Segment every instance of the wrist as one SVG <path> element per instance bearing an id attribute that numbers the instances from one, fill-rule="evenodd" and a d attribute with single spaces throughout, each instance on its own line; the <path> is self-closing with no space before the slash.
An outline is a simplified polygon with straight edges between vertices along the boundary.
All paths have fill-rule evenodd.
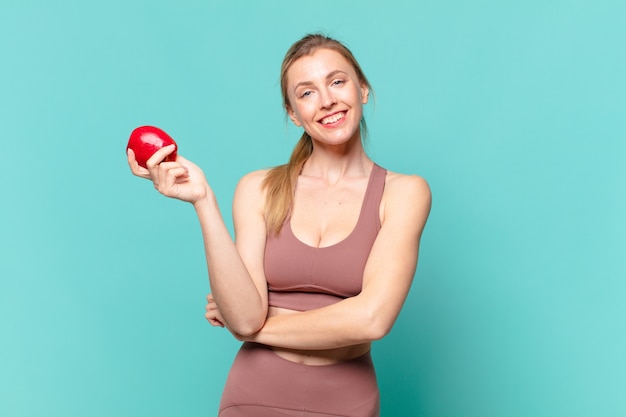
<path id="1" fill-rule="evenodd" d="M 192 204 L 197 211 L 216 206 L 217 202 L 215 197 L 210 187 L 206 186 L 206 189 L 204 195 L 193 201 L 192 200 Z"/>

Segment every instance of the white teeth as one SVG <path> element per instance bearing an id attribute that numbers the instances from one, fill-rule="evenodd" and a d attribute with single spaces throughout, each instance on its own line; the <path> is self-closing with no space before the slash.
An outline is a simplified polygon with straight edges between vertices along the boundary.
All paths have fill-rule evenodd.
<path id="1" fill-rule="evenodd" d="M 345 116 L 345 113 L 341 112 L 325 118 L 320 122 L 323 124 L 329 124 L 334 123 L 341 119 Z"/>

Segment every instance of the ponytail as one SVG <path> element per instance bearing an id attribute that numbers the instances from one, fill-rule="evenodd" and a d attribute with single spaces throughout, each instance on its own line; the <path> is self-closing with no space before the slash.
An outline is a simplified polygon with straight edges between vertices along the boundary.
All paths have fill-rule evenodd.
<path id="1" fill-rule="evenodd" d="M 277 234 L 281 229 L 287 218 L 292 206 L 297 180 L 304 164 L 311 154 L 313 149 L 312 139 L 305 131 L 292 152 L 289 162 L 286 164 L 274 167 L 267 173 L 262 185 L 266 189 L 265 206 L 265 216 L 268 233 L 272 234 Z"/>

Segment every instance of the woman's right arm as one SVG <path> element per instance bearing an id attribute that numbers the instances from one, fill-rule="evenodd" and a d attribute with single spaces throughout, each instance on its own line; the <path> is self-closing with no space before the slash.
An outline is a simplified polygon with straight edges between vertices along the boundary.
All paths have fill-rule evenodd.
<path id="1" fill-rule="evenodd" d="M 214 300 L 226 325 L 232 332 L 249 335 L 256 333 L 264 325 L 268 310 L 267 289 L 263 261 L 266 239 L 266 229 L 263 211 L 264 198 L 261 187 L 265 172 L 259 171 L 244 176 L 237 186 L 233 202 L 233 215 L 236 241 L 234 245 L 220 215 L 214 199 L 209 197 L 194 204 L 201 224 L 212 294 Z M 231 245 L 223 244 L 228 239 Z"/>
<path id="2" fill-rule="evenodd" d="M 223 220 L 215 197 L 200 168 L 194 164 L 179 156 L 175 162 L 163 162 L 166 156 L 173 151 L 173 147 L 167 147 L 158 151 L 148 161 L 146 170 L 138 165 L 131 150 L 128 154 L 128 162 L 133 174 L 151 180 L 158 191 L 163 195 L 192 203 L 199 219 L 203 237 L 210 285 L 212 293 L 226 326 L 238 334 L 249 335 L 258 331 L 264 324 L 267 313 L 267 289 L 263 268 L 263 257 L 265 242 L 265 223 L 263 215 L 262 172 L 248 174 L 238 184 L 233 205 L 237 243 L 234 243 Z"/>

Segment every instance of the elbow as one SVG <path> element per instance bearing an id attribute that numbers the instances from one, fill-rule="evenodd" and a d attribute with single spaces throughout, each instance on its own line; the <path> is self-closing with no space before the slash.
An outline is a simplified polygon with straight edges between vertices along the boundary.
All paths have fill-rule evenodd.
<path id="1" fill-rule="evenodd" d="M 383 315 L 379 314 L 375 311 L 368 311 L 364 320 L 364 339 L 369 342 L 379 340 L 385 337 L 391 330 L 393 325 L 393 321 L 385 318 Z"/>
<path id="2" fill-rule="evenodd" d="M 266 313 L 257 314 L 251 315 L 247 317 L 242 317 L 237 320 L 233 323 L 229 323 L 228 329 L 238 337 L 248 337 L 252 336 L 257 333 L 262 329 L 265 324 Z"/>
<path id="3" fill-rule="evenodd" d="M 265 322 L 265 320 L 257 318 L 251 318 L 249 319 L 229 326 L 229 329 L 235 334 L 240 337 L 249 337 L 259 332 L 263 326 Z"/>
<path id="4" fill-rule="evenodd" d="M 238 338 L 251 336 L 259 332 L 265 324 L 265 322 L 267 315 L 267 307 L 262 305 L 258 305 L 253 308 L 246 309 L 240 306 L 240 307 L 229 311 L 228 314 L 223 314 L 226 326 L 232 334 Z"/>
<path id="5" fill-rule="evenodd" d="M 368 341 L 374 341 L 379 340 L 385 337 L 391 330 L 391 326 L 385 326 L 379 323 L 380 324 L 373 324 L 371 325 L 369 330 L 368 331 L 368 338 L 367 336 Z"/>

